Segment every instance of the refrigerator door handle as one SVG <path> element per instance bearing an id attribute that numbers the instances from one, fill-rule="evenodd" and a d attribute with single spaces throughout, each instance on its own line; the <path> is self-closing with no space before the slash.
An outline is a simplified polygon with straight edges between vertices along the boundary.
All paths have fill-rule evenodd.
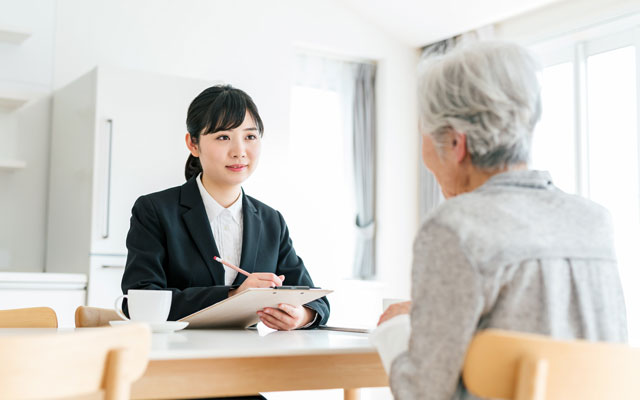
<path id="1" fill-rule="evenodd" d="M 107 161 L 105 178 L 104 202 L 102 209 L 101 236 L 104 240 L 109 237 L 109 228 L 110 206 L 110 199 L 112 158 L 113 123 L 113 119 L 109 118 L 105 120 L 107 127 Z"/>

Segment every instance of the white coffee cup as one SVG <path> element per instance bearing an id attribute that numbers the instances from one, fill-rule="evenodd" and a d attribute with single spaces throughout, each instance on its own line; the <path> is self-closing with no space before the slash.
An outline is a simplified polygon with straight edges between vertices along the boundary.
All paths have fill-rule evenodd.
<path id="1" fill-rule="evenodd" d="M 115 301 L 114 307 L 118 315 L 124 319 L 138 322 L 157 323 L 165 322 L 168 317 L 170 309 L 172 297 L 172 291 L 166 290 L 147 290 L 131 289 L 124 295 L 119 296 Z M 121 308 L 121 300 L 125 298 L 128 300 L 128 309 L 130 318 L 126 317 Z"/>

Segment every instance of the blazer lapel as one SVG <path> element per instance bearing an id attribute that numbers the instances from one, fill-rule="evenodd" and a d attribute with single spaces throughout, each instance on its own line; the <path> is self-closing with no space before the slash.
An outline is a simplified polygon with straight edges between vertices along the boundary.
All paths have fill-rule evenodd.
<path id="1" fill-rule="evenodd" d="M 262 221 L 257 209 L 249 198 L 245 195 L 243 190 L 243 236 L 240 268 L 250 273 L 254 272 L 258 250 L 260 246 L 260 238 L 262 231 Z M 239 273 L 233 284 L 242 284 L 247 277 Z"/>
<path id="2" fill-rule="evenodd" d="M 190 209 L 183 214 L 183 216 L 186 226 L 202 257 L 215 285 L 224 285 L 224 268 L 218 263 L 213 260 L 214 255 L 219 257 L 219 252 L 215 243 L 204 205 L 194 177 L 182 186 L 180 204 Z"/>

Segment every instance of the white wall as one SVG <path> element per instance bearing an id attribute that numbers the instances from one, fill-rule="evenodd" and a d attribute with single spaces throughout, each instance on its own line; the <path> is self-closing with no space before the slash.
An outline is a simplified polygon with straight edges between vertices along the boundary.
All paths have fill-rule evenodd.
<path id="1" fill-rule="evenodd" d="M 0 43 L 0 82 L 5 82 L 23 84 L 40 87 L 47 90 L 51 87 L 53 71 L 53 49 L 54 39 L 53 35 L 55 19 L 55 0 L 0 0 L 0 28 L 8 27 L 32 33 L 31 37 L 19 45 L 15 45 Z"/>
<path id="2" fill-rule="evenodd" d="M 398 42 L 336 1 L 264 0 L 232 1 L 199 0 L 174 2 L 62 0 L 58 4 L 54 85 L 58 88 L 97 65 L 106 64 L 178 75 L 226 81 L 245 90 L 256 100 L 266 127 L 261 166 L 246 186 L 248 192 L 282 211 L 285 217 L 290 207 L 316 207 L 320 205 L 297 204 L 295 200 L 296 184 L 288 180 L 289 103 L 295 48 L 319 49 L 335 54 L 378 60 L 378 200 L 378 263 L 381 268 L 380 277 L 394 285 L 388 296 L 407 296 L 413 235 L 417 225 L 416 120 L 414 90 L 416 55 L 413 49 Z M 295 240 L 296 227 L 292 225 L 290 229 Z"/>
<path id="3" fill-rule="evenodd" d="M 495 31 L 497 37 L 507 40 L 517 41 L 525 44 L 529 44 L 563 35 L 571 34 L 576 31 L 582 30 L 596 24 L 618 19 L 625 16 L 640 12 L 640 2 L 636 0 L 575 0 L 573 1 L 564 1 L 548 6 L 508 19 L 496 24 Z M 544 29 L 539 28 L 544 25 Z"/>
<path id="4" fill-rule="evenodd" d="M 50 99 L 46 95 L 52 87 L 53 64 L 55 0 L 26 0 L 22 1 L 0 0 L 0 29 L 7 27 L 32 33 L 31 37 L 21 44 L 0 43 L 0 96 L 7 90 L 11 92 L 24 91 L 31 93 L 38 92 L 45 94 L 17 110 L 0 109 L 0 159 L 20 160 L 26 162 L 27 168 L 13 171 L 0 171 L 0 269 L 19 271 L 42 271 L 44 259 L 48 154 L 49 149 Z"/>
<path id="5" fill-rule="evenodd" d="M 37 53 L 42 59 L 37 70 L 38 81 L 55 89 L 63 86 L 98 65 L 110 65 L 175 75 L 225 81 L 244 89 L 253 97 L 260 109 L 266 128 L 261 166 L 246 186 L 247 191 L 286 214 L 290 207 L 315 207 L 319 205 L 300 205 L 295 202 L 296 183 L 288 180 L 289 102 L 294 53 L 297 48 L 310 48 L 348 57 L 378 61 L 378 136 L 377 195 L 378 239 L 377 256 L 381 279 L 391 284 L 384 295 L 392 297 L 408 296 L 412 241 L 417 225 L 417 142 L 415 84 L 416 53 L 411 47 L 399 42 L 337 1 L 285 0 L 280 1 L 246 0 L 242 1 L 204 0 L 164 2 L 146 0 L 134 1 L 70 0 L 21 2 L 3 0 L 0 4 L 0 15 L 14 22 L 22 18 L 26 26 L 55 27 L 55 33 L 46 37 L 55 42 L 52 48 L 41 48 Z M 43 161 L 28 168 L 42 175 L 35 184 L 42 193 L 13 193 L 10 199 L 0 198 L 1 219 L 23 217 L 25 212 L 13 213 L 17 206 L 31 200 L 38 204 L 29 204 L 29 212 L 37 222 L 29 234 L 21 234 L 15 240 L 30 244 L 32 261 L 10 263 L 13 270 L 41 270 L 44 241 L 44 192 L 49 131 L 43 126 L 32 131 L 32 137 L 16 138 L 18 148 L 41 144 L 38 155 Z M 19 226 L 18 221 L 0 225 L 0 249 Z M 21 173 L 13 173 L 11 180 L 3 176 L 2 187 L 14 191 L 29 186 L 18 179 Z M 35 3 L 46 5 L 51 13 L 38 17 L 34 11 Z M 19 67 L 30 63 L 23 59 L 14 70 L 25 72 Z M 24 248 L 16 247 L 12 254 L 24 253 Z M 290 226 L 294 239 L 296 226 Z M 55 19 L 50 15 L 55 7 Z"/>
<path id="6" fill-rule="evenodd" d="M 515 1 L 493 0 L 474 1 L 470 0 L 445 1 L 405 0 L 343 0 L 365 17 L 383 27 L 398 38 L 415 47 L 422 47 L 430 43 L 445 39 L 495 23 L 549 4 L 568 0 L 519 0 Z"/>

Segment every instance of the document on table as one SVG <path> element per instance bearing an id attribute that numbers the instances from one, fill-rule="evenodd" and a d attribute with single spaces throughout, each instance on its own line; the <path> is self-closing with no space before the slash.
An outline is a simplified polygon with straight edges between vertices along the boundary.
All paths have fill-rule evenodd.
<path id="1" fill-rule="evenodd" d="M 332 290 L 313 288 L 285 287 L 276 288 L 251 288 L 185 317 L 179 320 L 189 322 L 188 328 L 245 328 L 260 322 L 256 312 L 266 307 L 272 307 L 277 308 L 279 304 L 284 303 L 296 306 L 304 305 L 323 296 L 332 292 Z"/>
<path id="2" fill-rule="evenodd" d="M 337 326 L 332 326 L 322 325 L 318 327 L 318 329 L 323 330 L 338 331 L 342 332 L 363 333 L 370 333 L 374 329 L 376 328 L 357 327 Z"/>

